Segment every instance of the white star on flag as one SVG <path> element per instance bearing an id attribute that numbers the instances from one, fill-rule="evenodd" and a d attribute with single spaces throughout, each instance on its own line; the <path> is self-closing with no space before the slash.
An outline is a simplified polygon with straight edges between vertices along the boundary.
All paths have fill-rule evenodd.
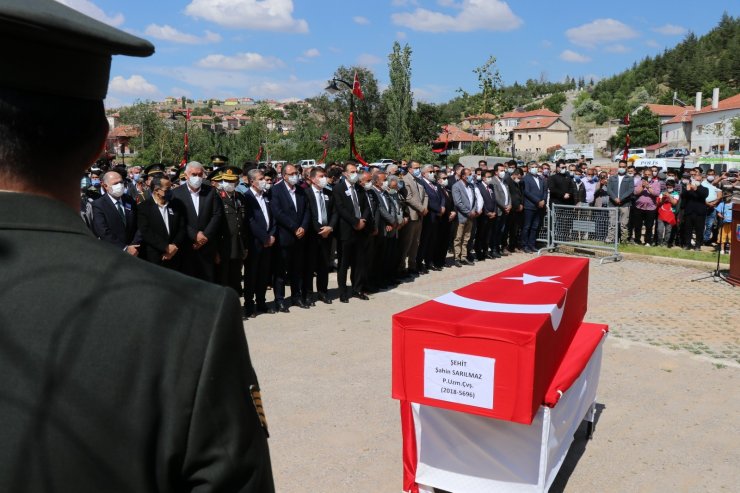
<path id="1" fill-rule="evenodd" d="M 559 281 L 552 280 L 561 276 L 537 276 L 524 273 L 523 272 L 522 277 L 508 277 L 503 279 L 514 280 L 519 280 L 523 282 L 523 285 L 526 285 L 536 283 L 552 283 L 563 284 Z"/>

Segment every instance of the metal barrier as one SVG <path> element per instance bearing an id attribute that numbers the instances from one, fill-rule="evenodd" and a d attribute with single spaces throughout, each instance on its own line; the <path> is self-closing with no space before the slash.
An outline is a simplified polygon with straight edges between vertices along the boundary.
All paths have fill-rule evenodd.
<path id="1" fill-rule="evenodd" d="M 572 247 L 575 253 L 589 254 L 596 255 L 597 251 L 611 254 L 600 258 L 600 264 L 609 259 L 616 261 L 622 260 L 622 256 L 618 250 L 618 235 L 619 227 L 618 208 L 562 205 L 553 205 L 546 215 L 546 230 L 545 235 L 548 240 L 547 246 L 539 250 L 538 254 L 547 251 L 557 250 L 561 247 Z"/>

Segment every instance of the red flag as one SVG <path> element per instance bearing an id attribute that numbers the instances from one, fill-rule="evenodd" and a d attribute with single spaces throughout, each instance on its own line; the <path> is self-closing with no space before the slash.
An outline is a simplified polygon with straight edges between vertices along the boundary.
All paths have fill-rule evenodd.
<path id="1" fill-rule="evenodd" d="M 623 160 L 627 160 L 628 158 L 629 152 L 628 152 L 630 144 L 630 138 L 629 134 L 626 134 L 625 141 L 625 146 L 623 154 Z"/>
<path id="2" fill-rule="evenodd" d="M 329 135 L 330 134 L 326 133 L 320 137 L 320 140 L 324 142 L 324 148 L 323 153 L 321 157 L 317 162 L 317 164 L 319 164 L 324 163 L 329 150 Z"/>
<path id="3" fill-rule="evenodd" d="M 626 125 L 630 125 L 630 115 L 628 114 L 626 114 L 623 120 L 624 124 Z"/>
<path id="4" fill-rule="evenodd" d="M 260 146 L 259 149 L 257 156 L 255 157 L 255 161 L 259 162 L 260 159 L 263 153 L 263 146 Z"/>
<path id="5" fill-rule="evenodd" d="M 353 85 L 352 92 L 358 99 L 362 100 L 364 99 L 364 95 L 361 89 L 361 88 L 357 72 L 355 72 Z"/>
<path id="6" fill-rule="evenodd" d="M 352 153 L 355 157 L 363 166 L 368 164 L 361 156 L 357 150 L 355 145 L 354 132 L 354 113 L 350 112 L 349 122 L 350 144 L 351 149 Z"/>

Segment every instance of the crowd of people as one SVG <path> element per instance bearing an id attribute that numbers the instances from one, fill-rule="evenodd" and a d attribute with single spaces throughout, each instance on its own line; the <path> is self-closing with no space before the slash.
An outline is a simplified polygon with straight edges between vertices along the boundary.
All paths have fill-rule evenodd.
<path id="1" fill-rule="evenodd" d="M 369 294 L 447 267 L 459 267 L 520 252 L 534 254 L 546 211 L 553 205 L 619 208 L 619 240 L 650 246 L 679 246 L 696 249 L 711 242 L 728 254 L 731 216 L 730 194 L 722 192 L 737 185 L 737 171 L 718 174 L 710 168 L 705 177 L 701 169 L 660 171 L 656 168 L 637 169 L 623 160 L 615 171 L 583 163 L 529 163 L 522 167 L 515 160 L 490 166 L 482 159 L 476 168 L 422 164 L 415 160 L 395 162 L 384 169 L 363 167 L 354 162 L 304 168 L 291 164 L 273 166 L 248 162 L 241 168 L 229 166 L 226 156 L 215 156 L 207 166 L 194 161 L 179 169 L 162 166 L 94 168 L 81 181 L 81 214 L 96 236 L 131 254 L 201 279 L 228 286 L 244 297 L 244 318 L 263 313 L 288 312 L 291 307 L 309 308 L 319 302 L 332 303 L 328 288 L 329 273 L 336 270 L 340 301 L 347 303 L 352 296 L 366 301 Z M 268 305 L 265 293 L 271 286 L 275 303 Z"/>

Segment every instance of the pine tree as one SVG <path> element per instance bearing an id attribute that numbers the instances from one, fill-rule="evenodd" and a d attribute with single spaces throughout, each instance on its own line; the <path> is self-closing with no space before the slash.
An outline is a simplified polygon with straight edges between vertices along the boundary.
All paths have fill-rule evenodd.
<path id="1" fill-rule="evenodd" d="M 410 127 L 412 111 L 411 72 L 411 48 L 406 44 L 402 49 L 397 40 L 393 46 L 393 50 L 389 57 L 389 76 L 390 84 L 384 95 L 385 104 L 387 111 L 387 134 L 395 150 L 398 151 L 410 141 Z"/>

